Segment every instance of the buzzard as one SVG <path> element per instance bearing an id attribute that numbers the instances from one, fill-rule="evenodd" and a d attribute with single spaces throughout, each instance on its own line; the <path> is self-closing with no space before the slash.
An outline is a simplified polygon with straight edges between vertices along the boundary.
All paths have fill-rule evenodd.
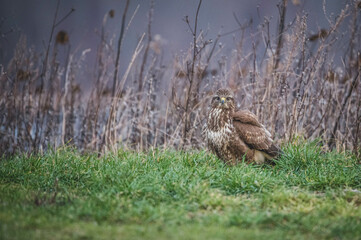
<path id="1" fill-rule="evenodd" d="M 259 164 L 263 163 L 267 160 L 271 160 L 279 155 L 280 151 L 279 147 L 275 144 L 271 138 L 271 134 L 265 128 L 262 124 L 258 122 L 256 115 L 246 110 L 242 110 L 236 111 L 234 97 L 228 89 L 219 89 L 211 100 L 211 108 L 207 118 L 207 122 L 203 133 L 209 149 L 227 164 L 235 165 L 245 157 L 246 162 Z"/>

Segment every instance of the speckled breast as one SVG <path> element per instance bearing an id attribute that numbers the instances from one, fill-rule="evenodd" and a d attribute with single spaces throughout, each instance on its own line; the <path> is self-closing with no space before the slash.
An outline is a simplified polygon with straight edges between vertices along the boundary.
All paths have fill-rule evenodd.
<path id="1" fill-rule="evenodd" d="M 228 117 L 227 114 L 221 114 L 221 110 L 219 109 L 213 109 L 210 113 L 207 120 L 208 127 L 207 136 L 208 141 L 215 147 L 219 149 L 226 149 L 229 141 L 232 137 L 234 130 L 232 119 L 232 118 Z"/>

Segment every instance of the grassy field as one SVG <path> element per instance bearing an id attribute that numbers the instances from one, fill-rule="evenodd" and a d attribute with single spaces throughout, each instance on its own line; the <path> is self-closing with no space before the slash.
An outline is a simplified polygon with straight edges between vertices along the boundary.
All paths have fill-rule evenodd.
<path id="1" fill-rule="evenodd" d="M 276 162 L 275 166 L 261 166 L 241 164 L 236 167 L 228 167 L 211 155 L 202 151 L 183 152 L 156 150 L 145 153 L 137 153 L 129 151 L 120 151 L 116 154 L 109 154 L 100 158 L 93 154 L 80 154 L 70 149 L 63 149 L 42 155 L 20 156 L 0 160 L 0 239 L 7 239 L 263 239 L 361 239 L 361 166 L 359 160 L 351 154 L 324 153 L 317 143 L 298 142 L 284 147 L 284 155 Z"/>

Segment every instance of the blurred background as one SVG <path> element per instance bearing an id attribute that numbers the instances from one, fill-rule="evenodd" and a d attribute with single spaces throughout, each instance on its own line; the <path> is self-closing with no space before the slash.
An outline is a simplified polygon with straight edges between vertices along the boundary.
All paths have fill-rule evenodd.
<path id="1" fill-rule="evenodd" d="M 57 0 L 32 0 L 28 1 L 18 0 L 7 1 L 1 0 L 0 14 L 1 18 L 0 26 L 1 42 L 0 63 L 6 65 L 13 55 L 14 49 L 21 35 L 25 35 L 29 45 L 33 45 L 38 52 L 44 50 L 49 37 L 57 4 Z M 208 39 L 215 39 L 218 34 L 228 34 L 220 39 L 225 46 L 225 54 L 230 53 L 234 45 L 234 37 L 239 38 L 241 31 L 234 31 L 240 28 L 235 18 L 243 24 L 252 20 L 254 29 L 267 18 L 270 20 L 270 34 L 275 37 L 277 30 L 277 23 L 279 11 L 277 7 L 279 0 L 228 0 L 224 1 L 214 0 L 208 0 L 203 2 L 200 12 L 198 27 L 205 32 Z M 70 42 L 73 49 L 91 49 L 89 61 L 95 61 L 96 48 L 99 43 L 100 34 L 103 18 L 110 10 L 114 10 L 114 17 L 106 23 L 109 37 L 117 36 L 120 30 L 121 20 L 126 2 L 125 0 L 89 0 L 85 1 L 79 0 L 62 0 L 59 5 L 58 20 L 65 16 L 72 9 L 76 9 L 67 19 L 57 26 L 56 31 L 65 30 L 70 36 Z M 187 50 L 192 39 L 189 29 L 183 18 L 187 15 L 193 22 L 198 2 L 194 0 L 173 1 L 163 0 L 155 0 L 152 30 L 152 35 L 158 35 L 163 45 L 162 51 L 166 60 L 170 60 L 175 55 Z M 328 18 L 334 19 L 349 1 L 343 0 L 327 0 L 323 10 L 323 0 L 290 0 L 287 7 L 286 23 L 290 24 L 295 18 L 297 14 L 307 14 L 307 30 L 310 35 L 316 33 L 321 29 L 328 28 L 329 24 L 324 12 L 325 9 Z M 150 1 L 138 0 L 130 0 L 128 17 L 139 7 L 124 39 L 121 58 L 128 61 L 140 37 L 147 29 Z M 251 45 L 251 40 L 244 44 Z"/>
<path id="2" fill-rule="evenodd" d="M 121 147 L 143 150 L 151 148 L 204 148 L 205 144 L 202 138 L 202 131 L 208 111 L 210 96 L 220 87 L 230 88 L 236 96 L 237 107 L 253 111 L 270 131 L 278 143 L 292 142 L 295 138 L 318 139 L 327 151 L 332 149 L 360 151 L 361 127 L 361 86 L 360 82 L 361 48 L 361 0 L 261 0 L 257 1 L 241 0 L 170 1 L 166 0 L 109 0 L 105 1 L 87 0 L 54 0 L 8 1 L 0 0 L 0 153 L 43 151 L 69 144 L 82 151 L 93 151 L 116 150 Z"/>

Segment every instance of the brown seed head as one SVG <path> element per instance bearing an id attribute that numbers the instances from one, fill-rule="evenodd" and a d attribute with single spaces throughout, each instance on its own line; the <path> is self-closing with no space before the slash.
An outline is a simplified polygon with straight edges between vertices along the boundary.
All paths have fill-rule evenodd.
<path id="1" fill-rule="evenodd" d="M 115 14 L 115 10 L 111 9 L 109 12 L 109 17 L 112 18 L 113 18 Z"/>
<path id="2" fill-rule="evenodd" d="M 309 37 L 309 41 L 315 41 L 319 39 L 323 39 L 327 37 L 328 33 L 328 31 L 324 29 L 322 29 L 316 34 L 312 35 Z"/>
<path id="3" fill-rule="evenodd" d="M 69 41 L 69 36 L 66 31 L 62 30 L 58 32 L 56 38 L 56 43 L 64 45 L 68 43 Z"/>

